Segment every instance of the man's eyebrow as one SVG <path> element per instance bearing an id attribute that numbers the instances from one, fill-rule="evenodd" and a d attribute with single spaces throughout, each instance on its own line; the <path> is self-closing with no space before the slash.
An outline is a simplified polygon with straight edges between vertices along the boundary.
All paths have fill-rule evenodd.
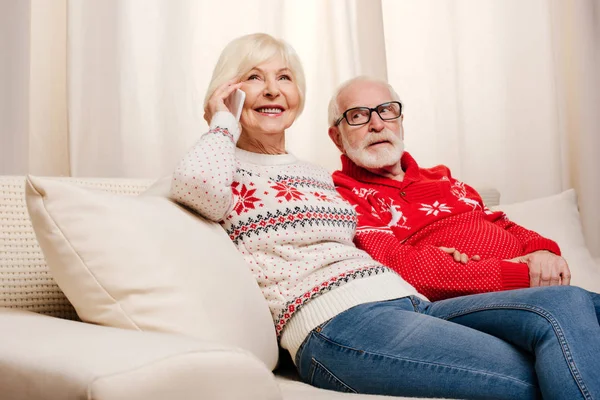
<path id="1" fill-rule="evenodd" d="M 346 108 L 346 110 L 354 108 L 373 108 L 379 106 L 383 104 L 389 103 L 394 101 L 396 100 L 388 100 L 376 105 L 377 106 L 372 107 L 366 106 L 368 105 L 360 104 L 356 105 Z"/>

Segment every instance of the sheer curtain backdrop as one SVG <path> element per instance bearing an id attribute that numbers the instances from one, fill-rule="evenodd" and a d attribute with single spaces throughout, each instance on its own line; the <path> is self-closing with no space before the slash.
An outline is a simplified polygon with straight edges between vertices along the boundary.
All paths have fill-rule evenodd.
<path id="1" fill-rule="evenodd" d="M 382 17 L 372 12 L 372 20 L 363 19 L 356 23 L 357 9 L 368 1 L 352 1 L 318 0 L 298 2 L 283 2 L 278 0 L 220 1 L 217 8 L 214 0 L 127 0 L 68 2 L 69 104 L 69 131 L 72 173 L 76 175 L 129 176 L 158 176 L 168 173 L 186 150 L 208 127 L 203 119 L 202 102 L 213 68 L 222 49 L 232 39 L 244 34 L 262 31 L 287 40 L 294 46 L 303 61 L 307 76 L 308 94 L 304 114 L 288 133 L 289 146 L 302 158 L 330 160 L 330 167 L 337 163 L 337 150 L 328 141 L 325 130 L 327 97 L 337 82 L 359 73 L 385 71 L 385 60 L 375 60 L 369 47 L 363 57 L 358 38 L 362 24 L 375 25 Z M 381 43 L 379 55 L 384 55 L 382 30 L 377 41 Z M 369 69 L 374 60 L 381 67 Z M 372 32 L 366 31 L 367 37 L 373 36 Z"/>
<path id="2" fill-rule="evenodd" d="M 447 164 L 456 176 L 473 185 L 498 187 L 504 202 L 512 202 L 550 195 L 572 187 L 576 188 L 586 238 L 592 250 L 600 251 L 600 87 L 600 2 L 596 0 L 565 1 L 561 0 L 455 0 L 437 1 L 383 0 L 383 17 L 389 82 L 395 86 L 405 104 L 405 138 L 407 148 L 422 165 Z"/>
<path id="3" fill-rule="evenodd" d="M 327 104 L 334 87 L 343 80 L 362 73 L 390 80 L 405 102 L 405 126 L 407 147 L 424 167 L 440 163 L 449 165 L 457 177 L 473 184 L 499 187 L 506 202 L 516 201 L 548 195 L 576 187 L 587 240 L 592 251 L 600 251 L 600 111 L 600 2 L 596 0 L 565 1 L 561 0 L 311 0 L 297 1 L 259 0 L 0 0 L 0 174 L 23 174 L 155 178 L 169 173 L 180 157 L 206 129 L 201 103 L 216 60 L 225 43 L 240 35 L 260 31 L 286 39 L 297 49 L 306 70 L 308 91 L 305 112 L 288 132 L 288 148 L 300 157 L 335 170 L 339 165 L 339 153 L 327 138 Z"/>
<path id="4" fill-rule="evenodd" d="M 66 92 L 67 85 L 66 50 L 66 0 L 41 1 L 35 2 L 15 0 L 0 0 L 0 174 L 23 174 L 27 172 L 48 175 L 70 175 L 70 161 L 68 147 L 67 101 Z"/>

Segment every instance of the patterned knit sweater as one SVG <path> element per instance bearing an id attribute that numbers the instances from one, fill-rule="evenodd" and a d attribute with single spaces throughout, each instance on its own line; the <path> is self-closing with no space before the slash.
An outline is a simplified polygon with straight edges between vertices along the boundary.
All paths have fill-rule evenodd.
<path id="1" fill-rule="evenodd" d="M 251 153 L 235 147 L 239 134 L 238 124 L 229 112 L 219 112 L 212 118 L 211 128 L 185 156 L 175 170 L 171 190 L 171 197 L 211 220 L 219 222 L 242 254 L 258 283 L 269 306 L 281 345 L 295 355 L 296 350 L 310 331 L 321 323 L 355 305 L 371 301 L 384 300 L 416 294 L 415 289 L 386 267 L 375 261 L 365 252 L 356 248 L 353 242 L 357 218 L 354 209 L 336 191 L 330 174 L 320 167 L 299 161 L 292 154 L 270 155 Z"/>
<path id="2" fill-rule="evenodd" d="M 556 243 L 518 225 L 508 220 L 503 212 L 491 212 L 474 189 L 452 177 L 449 169 L 443 165 L 428 169 L 420 168 L 410 154 L 405 152 L 402 157 L 401 162 L 405 175 L 402 182 L 375 175 L 357 166 L 347 156 L 342 156 L 342 171 L 336 171 L 332 176 L 340 194 L 354 205 L 359 216 L 355 243 L 379 261 L 395 270 L 421 293 L 433 301 L 463 295 L 529 287 L 529 272 L 527 264 L 504 261 L 539 250 L 548 250 L 560 256 L 560 251 Z M 482 261 L 469 261 L 465 264 L 454 261 L 453 257 L 439 249 L 440 246 L 453 247 L 469 256 L 479 255 Z"/>

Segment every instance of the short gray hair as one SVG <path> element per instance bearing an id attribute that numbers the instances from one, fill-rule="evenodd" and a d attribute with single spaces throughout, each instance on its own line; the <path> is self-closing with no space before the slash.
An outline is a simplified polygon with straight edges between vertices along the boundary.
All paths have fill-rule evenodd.
<path id="1" fill-rule="evenodd" d="M 217 87 L 234 78 L 240 78 L 254 67 L 279 55 L 290 70 L 299 91 L 300 99 L 299 112 L 301 113 L 304 107 L 306 87 L 305 76 L 301 62 L 293 47 L 283 40 L 275 38 L 265 33 L 256 33 L 239 37 L 230 42 L 223 50 L 214 69 L 213 74 L 206 93 L 204 101 L 205 106 Z"/>
<path id="2" fill-rule="evenodd" d="M 389 83 L 383 80 L 366 76 L 359 76 L 348 80 L 344 82 L 338 86 L 330 100 L 328 108 L 328 121 L 330 127 L 334 125 L 336 120 L 340 117 L 341 113 L 339 109 L 338 98 L 342 91 L 350 86 L 356 82 L 363 81 L 377 83 L 381 84 L 385 86 L 389 89 L 392 100 L 396 101 L 400 101 L 400 98 L 397 93 Z"/>

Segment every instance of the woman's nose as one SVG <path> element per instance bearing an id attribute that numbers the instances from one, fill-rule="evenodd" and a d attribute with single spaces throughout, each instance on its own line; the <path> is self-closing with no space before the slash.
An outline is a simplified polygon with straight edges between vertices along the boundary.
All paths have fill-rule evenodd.
<path id="1" fill-rule="evenodd" d="M 269 98 L 277 97 L 280 93 L 279 87 L 276 81 L 270 79 L 265 82 L 264 95 L 266 97 L 271 97 Z"/>

